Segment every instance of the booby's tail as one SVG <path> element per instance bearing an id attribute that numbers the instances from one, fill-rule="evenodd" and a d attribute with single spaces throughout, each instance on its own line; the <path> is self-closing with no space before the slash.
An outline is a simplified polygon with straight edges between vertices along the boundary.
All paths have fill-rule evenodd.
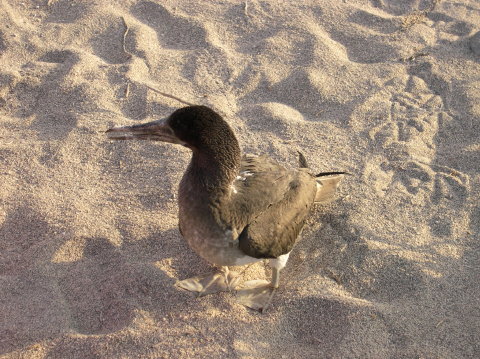
<path id="1" fill-rule="evenodd" d="M 322 203 L 327 202 L 333 198 L 336 190 L 340 181 L 347 172 L 324 172 L 316 175 L 317 186 L 317 190 L 315 199 L 315 203 Z"/>
<path id="2" fill-rule="evenodd" d="M 315 199 L 315 203 L 322 203 L 330 201 L 334 196 L 336 190 L 340 181 L 347 172 L 323 172 L 316 175 L 317 186 L 317 190 Z M 299 164 L 300 168 L 309 168 L 307 161 L 303 154 L 299 151 L 297 151 L 299 156 Z"/>
<path id="3" fill-rule="evenodd" d="M 307 161 L 303 154 L 299 151 L 297 151 L 297 152 L 299 156 L 299 164 L 300 168 L 309 168 Z"/>

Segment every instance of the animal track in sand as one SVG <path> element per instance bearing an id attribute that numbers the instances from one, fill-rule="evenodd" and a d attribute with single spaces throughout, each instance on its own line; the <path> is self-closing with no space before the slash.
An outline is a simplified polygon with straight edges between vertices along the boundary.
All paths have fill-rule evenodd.
<path id="1" fill-rule="evenodd" d="M 386 153 L 389 160 L 393 161 L 411 158 L 411 156 L 429 164 L 435 154 L 434 138 L 438 130 L 438 117 L 443 108 L 443 102 L 440 96 L 435 95 L 428 91 L 424 82 L 419 78 L 411 76 L 407 85 L 411 88 L 409 90 L 390 93 L 385 93 L 384 96 L 389 96 L 389 100 L 384 104 L 390 108 L 384 108 L 386 113 L 383 113 L 383 120 L 377 125 L 370 129 L 368 135 L 372 143 L 383 148 Z"/>
<path id="2" fill-rule="evenodd" d="M 431 201 L 437 204 L 445 199 L 452 200 L 460 206 L 463 206 L 468 194 L 468 177 L 459 172 L 446 167 L 438 168 L 435 178 L 434 190 L 431 196 Z"/>
<path id="3" fill-rule="evenodd" d="M 370 162 L 366 167 L 377 174 L 371 180 L 378 193 L 383 196 L 386 189 L 396 183 L 404 187 L 407 192 L 413 195 L 431 193 L 430 200 L 435 203 L 445 200 L 453 200 L 458 203 L 462 203 L 467 195 L 468 178 L 459 172 L 444 166 L 437 165 L 433 162 L 437 154 L 436 139 L 441 119 L 449 115 L 445 112 L 442 98 L 432 93 L 425 82 L 416 76 L 410 76 L 403 89 L 396 86 L 388 87 L 375 95 L 367 101 L 370 107 L 376 107 L 372 112 L 374 125 L 367 132 L 371 145 L 384 154 L 388 160 L 381 163 Z"/>

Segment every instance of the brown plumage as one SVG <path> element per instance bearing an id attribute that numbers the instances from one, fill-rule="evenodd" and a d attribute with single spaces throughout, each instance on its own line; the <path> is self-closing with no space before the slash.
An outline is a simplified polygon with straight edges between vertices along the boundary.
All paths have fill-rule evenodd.
<path id="1" fill-rule="evenodd" d="M 298 238 L 307 217 L 315 202 L 322 202 L 332 198 L 343 172 L 331 172 L 314 176 L 307 168 L 287 169 L 268 157 L 247 155 L 241 158 L 240 148 L 233 132 L 219 114 L 204 106 L 189 106 L 176 111 L 164 121 L 155 121 L 147 124 L 109 129 L 108 134 L 111 139 L 146 139 L 181 144 L 192 150 L 192 159 L 181 181 L 179 191 L 179 225 L 181 233 L 192 249 L 209 262 L 219 266 L 228 266 L 252 263 L 264 258 L 272 259 L 273 276 L 272 285 L 275 289 L 278 285 L 279 272 L 285 265 L 289 254 Z M 179 282 L 180 287 L 204 294 L 233 288 L 233 279 L 224 271 L 220 278 L 218 274 L 193 278 Z M 265 289 L 257 285 L 247 289 L 246 300 L 241 301 L 246 305 L 257 308 L 267 307 L 274 290 L 267 291 L 267 296 L 261 293 Z M 300 154 L 300 167 L 307 167 L 306 159 Z"/>

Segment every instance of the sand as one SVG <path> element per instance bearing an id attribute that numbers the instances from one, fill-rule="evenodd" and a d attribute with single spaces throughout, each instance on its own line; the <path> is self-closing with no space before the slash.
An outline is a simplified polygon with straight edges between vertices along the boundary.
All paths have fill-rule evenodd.
<path id="1" fill-rule="evenodd" d="M 414 0 L 236 1 L 2 0 L 0 10 L 0 358 L 480 358 L 480 5 L 478 1 Z M 186 148 L 150 142 L 111 142 L 103 135 L 106 128 L 163 118 L 183 104 L 150 88 L 188 102 L 207 105 L 219 111 L 233 127 L 245 152 L 266 154 L 292 167 L 297 166 L 297 151 L 302 151 L 314 171 L 345 170 L 353 174 L 343 179 L 335 202 L 315 208 L 282 276 L 281 287 L 265 315 L 237 305 L 231 292 L 197 299 L 173 286 L 176 281 L 211 269 L 186 245 L 177 228 L 176 190 L 191 155 Z M 261 262 L 245 270 L 244 279 L 268 278 L 269 272 Z"/>

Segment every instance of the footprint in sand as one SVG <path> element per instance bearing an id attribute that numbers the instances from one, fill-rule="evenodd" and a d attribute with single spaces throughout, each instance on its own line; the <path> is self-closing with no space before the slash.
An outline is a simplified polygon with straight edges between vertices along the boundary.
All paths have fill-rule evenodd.
<path id="1" fill-rule="evenodd" d="M 420 193 L 431 194 L 430 200 L 435 203 L 445 200 L 454 200 L 459 203 L 466 199 L 467 193 L 468 178 L 463 174 L 447 167 L 434 164 L 437 152 L 436 143 L 436 138 L 442 119 L 449 116 L 444 110 L 444 104 L 441 97 L 432 93 L 425 82 L 416 76 L 410 76 L 406 82 L 400 86 L 393 83 L 367 100 L 364 107 L 374 125 L 366 130 L 370 145 L 374 147 L 374 151 L 381 151 L 382 157 L 374 156 L 367 165 L 367 169 L 370 173 L 373 186 L 381 196 L 391 185 L 400 184 L 410 194 L 415 195 Z M 387 161 L 383 161 L 383 157 L 387 157 Z"/>

